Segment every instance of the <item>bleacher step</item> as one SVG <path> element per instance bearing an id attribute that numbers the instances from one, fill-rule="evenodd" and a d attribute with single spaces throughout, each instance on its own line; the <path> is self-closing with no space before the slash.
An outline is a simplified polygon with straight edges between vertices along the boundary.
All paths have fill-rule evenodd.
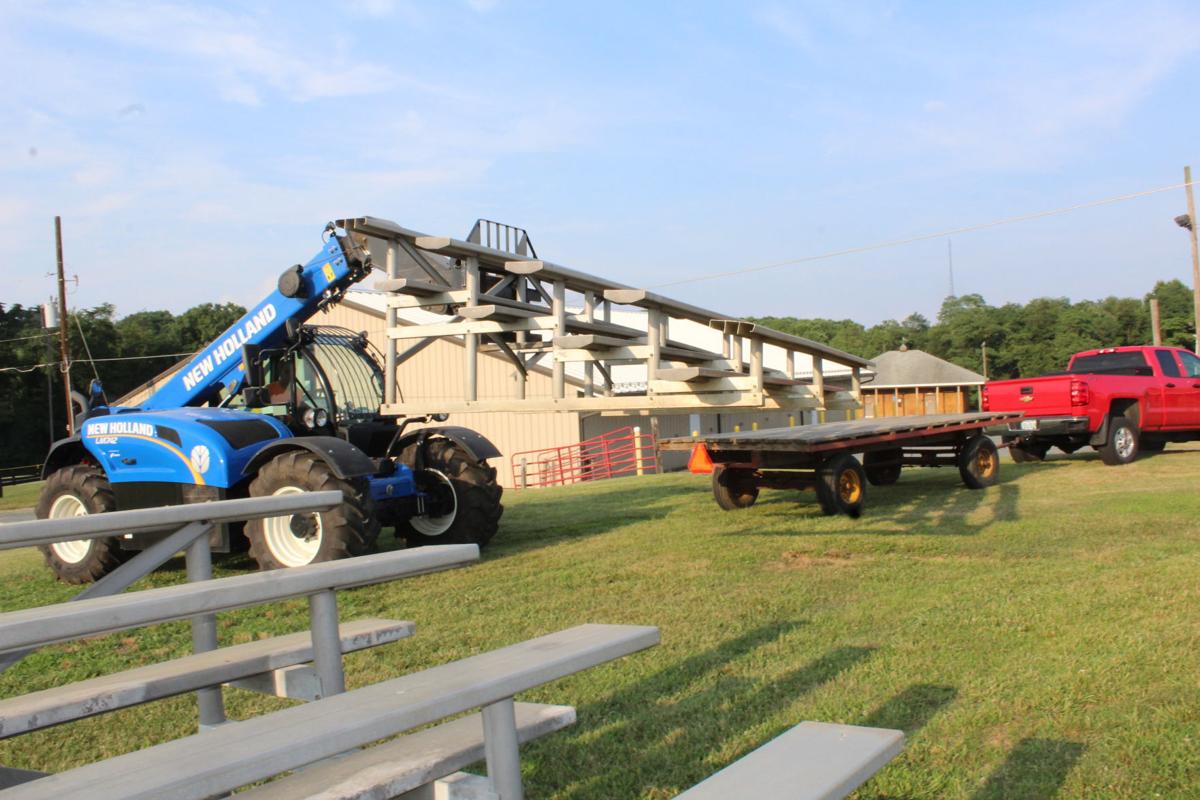
<path id="1" fill-rule="evenodd" d="M 282 669 L 312 661 L 311 633 L 304 631 L 192 655 L 0 701 L 0 739 L 110 711 Z M 412 635 L 416 626 L 412 622 L 377 619 L 366 619 L 340 624 L 339 629 L 343 654 L 399 640 Z"/>
<path id="2" fill-rule="evenodd" d="M 457 771 L 484 758 L 483 724 L 481 714 L 473 714 L 370 748 L 325 761 L 281 779 L 237 795 L 238 800 L 381 800 L 395 797 Z M 569 726 L 576 721 L 575 709 L 570 706 L 515 703 L 518 742 L 522 743 Z"/>

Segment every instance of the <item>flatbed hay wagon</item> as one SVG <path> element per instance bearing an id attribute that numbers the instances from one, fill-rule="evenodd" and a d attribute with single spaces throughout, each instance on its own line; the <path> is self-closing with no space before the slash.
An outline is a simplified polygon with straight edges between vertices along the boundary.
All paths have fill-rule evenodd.
<path id="1" fill-rule="evenodd" d="M 664 440 L 659 444 L 663 450 L 692 450 L 688 469 L 695 474 L 711 473 L 714 498 L 721 509 L 734 510 L 753 506 L 761 488 L 815 490 L 823 513 L 859 517 L 863 508 L 867 483 L 877 486 L 895 484 L 904 466 L 937 467 L 957 466 L 966 487 L 979 490 L 996 483 L 999 473 L 998 447 L 984 433 L 985 428 L 1017 421 L 1021 415 L 1010 413 L 972 413 L 846 421 L 745 432 L 736 432 Z"/>

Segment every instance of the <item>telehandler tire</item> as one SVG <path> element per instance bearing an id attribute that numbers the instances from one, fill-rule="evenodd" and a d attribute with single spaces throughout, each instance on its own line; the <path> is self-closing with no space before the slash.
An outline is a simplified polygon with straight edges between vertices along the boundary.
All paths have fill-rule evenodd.
<path id="1" fill-rule="evenodd" d="M 82 464 L 76 464 L 62 468 L 51 474 L 41 492 L 36 509 L 37 519 L 60 519 L 114 511 L 116 507 L 114 495 L 107 477 L 98 467 Z M 134 553 L 122 550 L 117 536 L 59 542 L 39 546 L 47 565 L 61 581 L 72 584 L 82 584 L 96 581 L 115 569 Z"/>
<path id="2" fill-rule="evenodd" d="M 475 460 L 453 441 L 443 438 L 434 438 L 425 442 L 421 469 L 414 471 L 418 489 L 429 494 L 434 504 L 432 513 L 400 519 L 395 526 L 396 536 L 405 540 L 406 546 L 415 547 L 430 544 L 473 543 L 482 546 L 488 543 L 497 532 L 503 507 L 500 501 L 503 490 L 496 481 L 496 470 L 484 461 Z M 415 452 L 406 452 L 400 459 L 412 465 Z"/>
<path id="3" fill-rule="evenodd" d="M 249 488 L 250 497 L 258 497 L 333 490 L 342 492 L 343 502 L 328 511 L 280 516 L 247 521 L 245 527 L 250 555 L 263 571 L 335 560 L 363 554 L 368 551 L 378 535 L 379 526 L 365 481 L 339 479 L 325 461 L 310 451 L 294 450 L 279 455 L 262 466 Z"/>

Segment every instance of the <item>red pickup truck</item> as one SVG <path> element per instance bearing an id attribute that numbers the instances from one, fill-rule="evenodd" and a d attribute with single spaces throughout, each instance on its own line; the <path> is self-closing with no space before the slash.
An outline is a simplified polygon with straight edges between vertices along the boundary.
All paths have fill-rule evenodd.
<path id="1" fill-rule="evenodd" d="M 1069 454 L 1089 444 L 1099 452 L 1104 463 L 1115 466 L 1132 462 L 1140 452 L 1160 452 L 1167 442 L 1200 440 L 1200 357 L 1181 348 L 1132 346 L 1083 351 L 1071 357 L 1066 373 L 986 383 L 981 392 L 981 409 L 994 412 L 1023 411 L 1025 418 L 997 431 L 1016 462 L 1042 460 L 1052 445 Z"/>

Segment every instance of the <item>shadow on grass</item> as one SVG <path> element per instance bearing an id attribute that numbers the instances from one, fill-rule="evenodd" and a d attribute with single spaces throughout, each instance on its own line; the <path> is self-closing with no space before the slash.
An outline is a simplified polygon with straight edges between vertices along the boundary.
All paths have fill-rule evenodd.
<path id="1" fill-rule="evenodd" d="M 1048 800 L 1057 795 L 1068 775 L 1086 749 L 1082 743 L 1062 740 L 1027 738 L 1017 743 L 1004 763 L 993 772 L 983 787 L 973 796 L 972 800 Z"/>
<path id="2" fill-rule="evenodd" d="M 969 490 L 956 480 L 927 480 L 904 482 L 891 486 L 868 488 L 862 518 L 848 529 L 842 524 L 843 516 L 827 517 L 836 524 L 838 534 L 859 533 L 867 536 L 908 535 L 912 534 L 968 536 L 977 534 L 992 524 L 1020 519 L 1018 508 L 1020 489 L 1012 477 L 1004 478 L 996 485 L 983 490 Z M 792 523 L 763 525 L 758 535 L 826 535 L 831 532 L 829 527 L 820 524 L 803 528 Z M 758 505 L 765 507 L 811 501 L 814 514 L 820 519 L 814 495 L 779 492 Z M 971 520 L 967 519 L 981 509 L 988 509 L 991 513 Z M 737 531 L 729 535 L 745 536 L 747 532 Z"/>
<path id="3" fill-rule="evenodd" d="M 866 727 L 872 727 L 901 730 L 909 737 L 921 729 L 940 711 L 957 697 L 957 690 L 953 687 L 925 684 L 917 684 L 909 687 L 885 703 L 865 718 L 860 724 Z"/>
<path id="4" fill-rule="evenodd" d="M 764 626 L 676 664 L 600 702 L 579 709 L 580 727 L 572 736 L 547 741 L 529 753 L 534 761 L 544 758 L 577 777 L 569 796 L 665 796 L 663 789 L 680 790 L 698 782 L 788 729 L 786 724 L 757 733 L 765 721 L 802 696 L 870 657 L 875 647 L 839 647 L 768 682 L 744 677 L 736 662 L 754 650 L 779 639 L 800 622 Z M 754 729 L 755 737 L 735 752 L 721 749 L 723 744 L 743 738 Z"/>

